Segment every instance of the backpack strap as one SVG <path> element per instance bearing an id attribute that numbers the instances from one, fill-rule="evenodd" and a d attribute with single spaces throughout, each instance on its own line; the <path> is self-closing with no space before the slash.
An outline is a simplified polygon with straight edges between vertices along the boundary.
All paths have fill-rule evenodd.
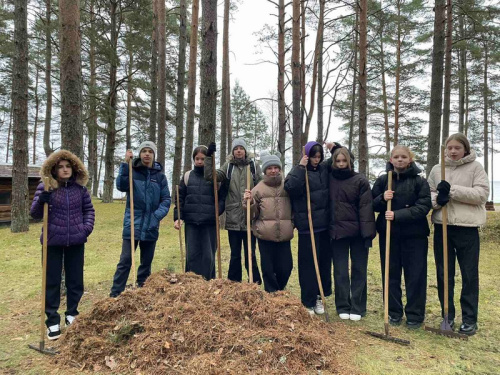
<path id="1" fill-rule="evenodd" d="M 252 159 L 249 164 L 254 186 L 256 185 L 256 170 L 255 161 Z M 234 168 L 234 164 L 232 163 L 228 163 L 227 171 L 226 172 L 227 180 L 229 181 L 231 180 L 232 172 Z"/>
<path id="2" fill-rule="evenodd" d="M 189 175 L 190 177 L 191 170 L 186 172 L 185 173 L 183 179 L 186 186 L 188 185 Z"/>

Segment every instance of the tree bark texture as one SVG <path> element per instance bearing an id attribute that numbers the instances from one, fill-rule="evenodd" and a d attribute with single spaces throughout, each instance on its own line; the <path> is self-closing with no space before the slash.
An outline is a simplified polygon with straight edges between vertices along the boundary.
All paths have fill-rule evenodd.
<path id="1" fill-rule="evenodd" d="M 286 144 L 285 145 L 286 135 L 286 113 L 284 76 L 285 72 L 285 5 L 284 0 L 279 0 L 278 41 L 278 124 L 278 151 L 280 152 L 282 164 L 284 165 Z"/>
<path id="2" fill-rule="evenodd" d="M 483 143 L 484 165 L 484 169 L 488 175 L 489 170 L 488 145 L 488 135 L 489 131 L 488 120 L 488 70 L 489 58 L 488 54 L 489 54 L 488 42 L 486 41 L 484 44 L 484 59 L 483 82 L 483 124 L 484 128 L 483 133 Z"/>
<path id="3" fill-rule="evenodd" d="M 158 17 L 157 2 L 160 0 L 152 0 L 153 16 L 152 45 L 151 43 L 151 63 L 150 74 L 151 86 L 150 107 L 150 111 L 149 140 L 156 143 L 157 119 L 158 91 L 158 21 Z"/>
<path id="4" fill-rule="evenodd" d="M 126 149 L 128 150 L 132 148 L 131 135 L 132 109 L 132 104 L 133 90 L 134 90 L 133 86 L 133 82 L 132 78 L 134 61 L 134 55 L 132 50 L 128 50 L 128 58 L 127 77 L 128 75 L 127 84 L 127 96 L 126 119 Z"/>
<path id="5" fill-rule="evenodd" d="M 390 140 L 390 133 L 388 115 L 387 88 L 386 82 L 385 67 L 384 45 L 383 41 L 384 29 L 384 14 L 382 14 L 380 18 L 380 51 L 381 49 L 380 58 L 381 69 L 382 91 L 382 95 L 384 115 L 384 125 L 385 137 L 386 157 L 390 157 L 390 147 L 391 149 Z"/>
<path id="6" fill-rule="evenodd" d="M 34 124 L 32 144 L 33 149 L 32 150 L 33 154 L 32 155 L 32 163 L 36 165 L 36 147 L 37 137 L 38 123 L 39 113 L 40 99 L 38 91 L 39 85 L 39 77 L 40 69 L 38 64 L 36 64 L 36 68 L 35 87 L 34 91 L 35 107 L 35 113 Z"/>
<path id="7" fill-rule="evenodd" d="M 221 136 L 220 153 L 221 157 L 219 159 L 221 167 L 225 161 L 225 157 L 228 152 L 227 147 L 228 131 L 228 121 L 230 121 L 230 116 L 228 115 L 230 110 L 230 91 L 229 59 L 229 27 L 230 5 L 230 0 L 224 0 L 223 36 L 223 46 L 222 69 L 222 85 L 221 108 Z"/>
<path id="8" fill-rule="evenodd" d="M 201 52 L 200 75 L 200 111 L 199 134 L 199 144 L 207 145 L 215 140 L 216 118 L 217 96 L 217 0 L 202 0 L 202 41 Z"/>
<path id="9" fill-rule="evenodd" d="M 61 134 L 62 148 L 71 151 L 81 159 L 83 159 L 83 142 L 82 111 L 82 88 L 81 65 L 80 22 L 80 0 L 59 0 L 60 38 L 60 74 L 61 96 Z"/>
<path id="10" fill-rule="evenodd" d="M 99 184 L 97 173 L 98 168 L 97 131 L 98 133 L 97 112 L 97 86 L 96 82 L 97 78 L 96 67 L 96 54 L 95 50 L 96 46 L 95 35 L 95 21 L 96 19 L 94 11 L 95 7 L 95 0 L 91 0 L 90 5 L 90 40 L 89 61 L 90 73 L 89 96 L 89 119 L 87 123 L 88 125 L 88 162 L 89 182 L 87 186 L 92 193 L 93 196 L 97 196 Z"/>
<path id="11" fill-rule="evenodd" d="M 399 143 L 399 117 L 400 95 L 400 86 L 401 64 L 401 13 L 401 0 L 397 0 L 397 40 L 396 63 L 396 78 L 395 101 L 394 126 L 394 147 Z"/>
<path id="12" fill-rule="evenodd" d="M 165 0 L 157 0 L 158 12 L 158 93 L 158 130 L 157 153 L 155 156 L 156 160 L 165 168 L 165 163 L 166 143 L 165 139 L 166 135 L 166 11 Z"/>
<path id="13" fill-rule="evenodd" d="M 319 42 L 318 70 L 317 79 L 317 104 L 318 108 L 317 121 L 317 136 L 316 141 L 321 144 L 323 144 L 324 120 L 324 110 L 323 106 L 324 104 L 323 81 L 323 49 L 324 41 L 323 34 Z"/>
<path id="14" fill-rule="evenodd" d="M 300 75 L 301 97 L 301 138 L 303 142 L 303 132 L 302 128 L 304 124 L 304 118 L 306 107 L 306 74 L 305 51 L 306 29 L 306 11 L 305 4 L 306 0 L 300 0 Z"/>
<path id="15" fill-rule="evenodd" d="M 459 52 L 459 127 L 458 131 L 462 133 L 464 132 L 465 112 L 465 78 L 467 66 L 467 52 L 465 46 L 461 45 Z M 464 21 L 465 15 L 461 13 L 458 18 L 459 24 L 459 38 L 463 40 L 465 39 L 465 32 Z"/>
<path id="16" fill-rule="evenodd" d="M 185 86 L 186 64 L 187 31 L 186 27 L 187 17 L 186 0 L 180 0 L 180 7 L 179 32 L 179 52 L 177 72 L 177 86 L 176 109 L 176 127 L 175 150 L 172 179 L 172 183 L 177 184 L 180 179 L 183 153 L 184 127 L 184 98 Z M 185 149 L 186 154 L 190 154 L 190 150 Z"/>
<path id="17" fill-rule="evenodd" d="M 360 16 L 359 39 L 359 50 L 360 54 L 359 61 L 359 137 L 359 172 L 366 175 L 368 170 L 368 152 L 367 129 L 367 68 L 366 60 L 367 54 L 367 0 L 360 0 Z"/>
<path id="18" fill-rule="evenodd" d="M 349 131 L 348 144 L 349 150 L 352 150 L 353 144 L 353 139 L 355 116 L 356 92 L 358 82 L 358 76 L 357 72 L 358 66 L 358 58 L 359 46 L 358 42 L 359 34 L 359 7 L 357 1 L 354 6 L 355 6 L 355 14 L 354 37 L 354 42 L 353 51 L 354 54 L 353 71 L 352 92 L 351 101 L 350 126 Z"/>
<path id="19" fill-rule="evenodd" d="M 428 176 L 433 166 L 439 163 L 440 142 L 441 128 L 442 103 L 443 87 L 443 69 L 445 42 L 445 0 L 435 0 L 435 14 L 432 59 L 431 88 L 429 127 L 428 145 L 426 174 Z"/>
<path id="20" fill-rule="evenodd" d="M 195 106 L 196 93 L 197 55 L 198 33 L 199 5 L 199 0 L 193 0 L 192 7 L 191 32 L 190 37 L 190 51 L 189 62 L 188 85 L 188 103 L 186 123 L 186 131 L 185 148 L 186 152 L 184 158 L 184 172 L 191 170 L 192 166 L 191 151 L 193 148 L 194 126 Z"/>
<path id="21" fill-rule="evenodd" d="M 12 84 L 13 126 L 13 159 L 12 182 L 11 205 L 11 231 L 15 233 L 20 232 L 24 232 L 29 230 L 29 217 L 28 213 L 29 201 L 28 176 L 28 87 L 29 80 L 28 63 L 28 41 L 27 20 L 28 4 L 27 0 L 19 0 L 15 2 L 14 15 L 14 34 L 15 54 L 13 59 Z"/>
<path id="22" fill-rule="evenodd" d="M 44 129 L 43 144 L 45 155 L 48 157 L 53 151 L 50 143 L 52 108 L 52 86 L 51 82 L 52 62 L 52 54 L 51 31 L 51 0 L 45 0 L 46 7 L 45 40 L 45 82 L 46 94 L 45 117 Z"/>
<path id="23" fill-rule="evenodd" d="M 292 97 L 293 131 L 293 164 L 295 165 L 300 161 L 302 152 L 302 147 L 301 140 L 302 142 L 301 109 L 301 75 L 300 52 L 300 18 L 301 14 L 300 9 L 300 0 L 293 0 L 292 27 L 292 90 L 293 88 Z"/>
<path id="24" fill-rule="evenodd" d="M 451 107 L 450 103 L 451 99 L 451 81 L 452 59 L 452 41 L 453 25 L 452 4 L 451 0 L 447 0 L 447 4 L 446 8 L 447 12 L 446 19 L 446 43 L 445 56 L 444 89 L 442 131 L 442 142 L 446 142 L 445 141 L 449 134 L 450 118 L 450 111 Z"/>

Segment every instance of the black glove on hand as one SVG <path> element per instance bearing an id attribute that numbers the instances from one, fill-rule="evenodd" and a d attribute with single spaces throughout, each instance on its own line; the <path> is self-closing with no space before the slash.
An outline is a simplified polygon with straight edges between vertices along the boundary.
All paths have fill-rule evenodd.
<path id="1" fill-rule="evenodd" d="M 43 204 L 45 203 L 49 203 L 50 202 L 50 198 L 52 193 L 51 191 L 43 191 L 39 196 L 39 202 Z"/>
<path id="2" fill-rule="evenodd" d="M 438 204 L 443 207 L 448 203 L 450 199 L 449 194 L 445 194 L 441 192 L 439 192 L 436 200 L 437 204 Z"/>
<path id="3" fill-rule="evenodd" d="M 451 187 L 451 186 L 447 181 L 443 180 L 441 180 L 441 181 L 437 186 L 437 188 L 436 188 L 439 193 L 442 193 L 446 195 L 449 195 Z"/>
<path id="4" fill-rule="evenodd" d="M 213 155 L 213 154 L 216 150 L 216 144 L 215 142 L 211 142 L 209 146 L 207 152 L 207 156 L 209 156 L 209 157 Z"/>
<path id="5" fill-rule="evenodd" d="M 372 247 L 372 240 L 368 238 L 364 240 L 364 247 L 367 248 L 367 249 Z"/>

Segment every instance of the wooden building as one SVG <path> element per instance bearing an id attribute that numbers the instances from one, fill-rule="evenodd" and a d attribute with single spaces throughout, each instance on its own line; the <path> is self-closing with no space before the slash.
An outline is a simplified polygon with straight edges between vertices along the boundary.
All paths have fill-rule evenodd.
<path id="1" fill-rule="evenodd" d="M 10 222 L 11 218 L 11 203 L 12 181 L 12 164 L 0 163 L 0 223 L 5 222 Z M 33 199 L 36 189 L 40 181 L 40 172 L 41 166 L 30 165 L 28 168 L 28 172 L 29 194 L 30 204 Z"/>

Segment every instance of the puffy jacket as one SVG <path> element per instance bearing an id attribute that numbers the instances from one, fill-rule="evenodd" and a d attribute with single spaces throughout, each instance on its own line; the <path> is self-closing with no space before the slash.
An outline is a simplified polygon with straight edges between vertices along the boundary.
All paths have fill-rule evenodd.
<path id="1" fill-rule="evenodd" d="M 77 156 L 66 150 L 61 150 L 51 154 L 44 162 L 40 172 L 41 176 L 49 179 L 50 190 L 52 190 L 49 204 L 48 227 L 48 246 L 69 246 L 82 244 L 87 242 L 87 238 L 93 231 L 95 216 L 95 211 L 92 204 L 90 195 L 85 186 L 89 177 L 84 165 Z M 74 171 L 76 171 L 70 180 L 64 183 L 57 181 L 52 173 L 53 168 L 62 160 L 68 160 L 72 166 Z M 36 219 L 41 219 L 43 216 L 43 204 L 39 202 L 39 196 L 44 190 L 44 184 L 40 183 L 37 188 L 31 208 L 31 216 Z M 40 241 L 42 242 L 43 236 L 43 232 Z"/>
<path id="2" fill-rule="evenodd" d="M 451 184 L 450 195 L 450 200 L 447 205 L 448 217 L 448 224 L 457 226 L 474 227 L 483 226 L 486 222 L 486 213 L 485 204 L 489 195 L 489 186 L 488 177 L 484 169 L 480 163 L 476 161 L 476 153 L 471 149 L 471 153 L 458 161 L 454 161 L 446 157 L 445 162 L 445 174 L 446 180 Z M 442 216 L 441 207 L 436 203 L 437 194 L 436 187 L 441 180 L 440 163 L 432 168 L 429 177 L 429 182 L 432 198 L 432 204 L 434 209 L 432 215 L 432 222 L 442 224 Z"/>
<path id="3" fill-rule="evenodd" d="M 246 216 L 242 206 L 242 198 L 247 185 L 247 169 L 250 168 L 251 155 L 247 156 L 244 160 L 238 160 L 230 155 L 224 165 L 219 169 L 217 169 L 217 181 L 223 184 L 227 184 L 226 187 L 228 192 L 225 201 L 226 218 L 225 227 L 227 230 L 242 231 L 246 231 Z M 206 157 L 205 160 L 204 176 L 207 181 L 213 181 L 213 157 Z M 255 163 L 256 171 L 255 178 L 257 184 L 261 179 L 261 174 L 260 167 Z M 229 181 L 226 174 L 229 164 L 234 164 L 231 174 L 231 180 Z M 254 188 L 253 178 L 249 187 Z"/>
<path id="4" fill-rule="evenodd" d="M 167 180 L 162 171 L 162 166 L 156 161 L 152 168 L 145 167 L 137 157 L 133 162 L 134 214 L 134 230 L 135 240 L 146 241 L 157 241 L 159 234 L 159 226 L 160 222 L 168 213 L 170 207 L 171 199 Z M 116 182 L 116 186 L 119 191 L 127 193 L 127 200 L 123 223 L 123 228 L 122 239 L 131 239 L 131 232 L 129 190 L 129 167 L 127 163 L 121 163 L 119 173 Z"/>
<path id="5" fill-rule="evenodd" d="M 330 194 L 330 224 L 329 229 L 330 237 L 335 240 L 346 238 L 359 237 L 371 240 L 376 236 L 375 220 L 372 201 L 372 194 L 368 180 L 361 174 L 355 172 L 349 169 L 332 169 L 329 180 Z"/>
<path id="6" fill-rule="evenodd" d="M 399 173 L 395 172 L 392 163 L 387 164 L 387 171 L 393 171 L 393 186 L 394 196 L 392 200 L 392 210 L 395 216 L 394 220 L 391 226 L 392 235 L 408 238 L 417 237 L 425 237 L 429 235 L 429 227 L 427 219 L 427 215 L 431 208 L 431 198 L 429 185 L 425 179 L 418 174 L 422 172 L 413 161 L 408 168 L 403 172 Z M 386 174 L 379 177 L 376 181 L 372 190 L 374 211 L 380 213 L 377 218 L 376 225 L 378 233 L 385 233 L 386 227 L 385 211 L 387 210 L 387 203 L 383 197 L 384 193 L 387 189 L 388 175 Z"/>
<path id="7" fill-rule="evenodd" d="M 215 203 L 213 183 L 204 179 L 204 167 L 195 167 L 189 174 L 187 186 L 186 187 L 184 176 L 181 180 L 179 186 L 179 198 L 181 218 L 185 223 L 198 225 L 211 224 L 215 224 Z M 224 212 L 224 201 L 219 195 L 219 215 Z M 177 205 L 175 201 L 174 221 L 178 219 L 178 214 Z"/>
<path id="8" fill-rule="evenodd" d="M 259 239 L 276 242 L 284 242 L 293 239 L 293 230 L 291 204 L 289 197 L 283 186 L 283 180 L 281 175 L 274 177 L 264 176 L 262 181 L 257 184 L 252 190 L 251 216 L 252 218 L 252 233 Z M 245 210 L 246 207 L 246 201 L 242 200 L 242 205 Z"/>
<path id="9" fill-rule="evenodd" d="M 331 164 L 321 161 L 317 167 L 313 168 L 309 162 L 306 168 L 297 164 L 288 174 L 285 180 L 284 187 L 291 199 L 294 225 L 300 234 L 309 234 L 309 228 L 307 204 L 306 183 L 305 177 L 307 168 L 308 172 L 311 206 L 311 211 L 314 230 L 315 233 L 327 230 L 329 225 L 329 204 L 328 175 Z M 310 151 L 314 145 L 320 145 L 316 142 L 308 142 L 305 147 L 305 152 L 309 156 Z"/>

